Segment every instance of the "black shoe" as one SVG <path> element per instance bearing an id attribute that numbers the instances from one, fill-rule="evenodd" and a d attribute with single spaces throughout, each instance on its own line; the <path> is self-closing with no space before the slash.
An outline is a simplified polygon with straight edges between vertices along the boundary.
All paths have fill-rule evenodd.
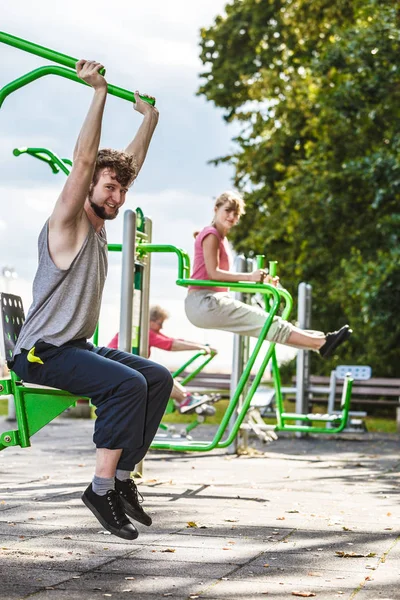
<path id="1" fill-rule="evenodd" d="M 324 358 L 329 357 L 337 347 L 348 339 L 352 333 L 352 331 L 349 327 L 349 325 L 346 325 L 337 331 L 330 333 L 326 333 L 326 339 L 325 343 L 319 350 L 320 355 Z"/>
<path id="2" fill-rule="evenodd" d="M 125 513 L 133 519 L 147 526 L 152 525 L 152 520 L 150 516 L 146 514 L 141 505 L 143 498 L 138 490 L 136 485 L 132 479 L 121 481 L 115 478 L 115 487 L 121 501 Z"/>
<path id="3" fill-rule="evenodd" d="M 132 540 L 138 538 L 138 531 L 126 516 L 121 503 L 120 497 L 115 490 L 109 490 L 103 497 L 93 492 L 91 483 L 81 497 L 83 502 L 92 512 L 104 528 L 113 534 L 124 539 Z"/>

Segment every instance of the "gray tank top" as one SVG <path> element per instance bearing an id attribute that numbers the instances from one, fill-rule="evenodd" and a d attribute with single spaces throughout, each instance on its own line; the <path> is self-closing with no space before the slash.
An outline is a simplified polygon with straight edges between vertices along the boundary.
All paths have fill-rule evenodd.
<path id="1" fill-rule="evenodd" d="M 81 338 L 91 338 L 94 333 L 99 316 L 102 294 L 107 272 L 107 241 L 104 227 L 98 235 L 90 223 L 88 234 L 79 252 L 68 269 L 64 270 L 55 266 L 48 249 L 48 220 L 40 233 L 38 242 L 39 256 L 39 265 L 33 284 L 33 301 L 19 336 L 14 353 L 14 357 L 24 349 L 29 351 L 39 339 L 56 346 Z"/>

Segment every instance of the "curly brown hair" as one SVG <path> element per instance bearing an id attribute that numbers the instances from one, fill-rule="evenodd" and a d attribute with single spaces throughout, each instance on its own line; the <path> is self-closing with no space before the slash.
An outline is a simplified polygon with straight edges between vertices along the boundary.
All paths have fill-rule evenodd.
<path id="1" fill-rule="evenodd" d="M 133 181 L 136 178 L 138 169 L 134 156 L 125 152 L 107 148 L 99 150 L 98 153 L 93 176 L 92 184 L 96 185 L 100 177 L 100 173 L 103 169 L 107 168 L 115 172 L 117 181 L 123 186 L 129 186 Z"/>

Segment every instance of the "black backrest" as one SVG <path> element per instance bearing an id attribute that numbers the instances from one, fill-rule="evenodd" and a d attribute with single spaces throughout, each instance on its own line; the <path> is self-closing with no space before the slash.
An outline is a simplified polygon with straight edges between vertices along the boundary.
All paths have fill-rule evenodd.
<path id="1" fill-rule="evenodd" d="M 0 293 L 1 310 L 1 314 L 3 330 L 5 350 L 5 356 L 6 360 L 10 360 L 12 358 L 17 339 L 25 319 L 22 301 L 20 297 L 18 296 L 6 293 Z"/>

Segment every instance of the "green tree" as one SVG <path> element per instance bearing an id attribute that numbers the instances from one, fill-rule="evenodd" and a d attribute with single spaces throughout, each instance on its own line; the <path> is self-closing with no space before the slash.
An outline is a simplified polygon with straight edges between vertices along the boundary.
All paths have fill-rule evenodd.
<path id="1" fill-rule="evenodd" d="M 247 212 L 232 237 L 236 250 L 249 254 L 249 250 L 280 261 L 279 273 L 286 287 L 294 292 L 300 280 L 313 284 L 313 324 L 315 328 L 332 329 L 345 322 L 350 322 L 355 332 L 349 345 L 340 350 L 340 361 L 371 364 L 375 375 L 400 376 L 400 251 L 399 247 L 400 203 L 400 74 L 398 64 L 400 52 L 400 7 L 391 0 L 296 0 L 234 0 L 210 28 L 201 30 L 201 59 L 205 67 L 199 93 L 226 110 L 225 120 L 240 124 L 235 153 L 211 161 L 232 163 L 235 169 L 234 184 L 245 193 Z"/>

